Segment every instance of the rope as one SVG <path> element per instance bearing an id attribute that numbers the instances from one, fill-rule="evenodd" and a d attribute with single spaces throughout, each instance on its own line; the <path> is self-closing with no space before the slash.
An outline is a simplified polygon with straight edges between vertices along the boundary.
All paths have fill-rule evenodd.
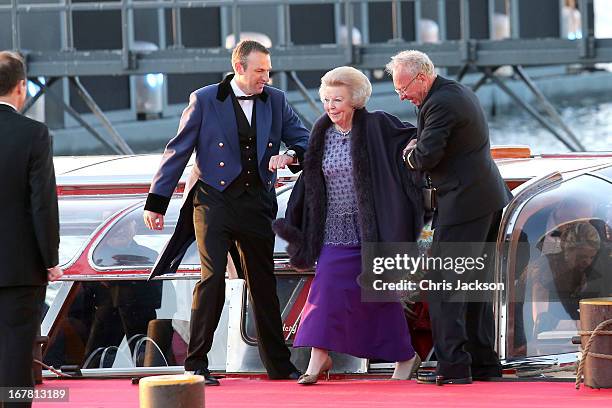
<path id="1" fill-rule="evenodd" d="M 33 361 L 38 364 L 42 366 L 44 368 L 54 373 L 60 377 L 64 377 L 66 378 L 73 377 L 70 375 L 57 370 L 52 367 L 49 366 L 37 359 L 34 359 Z"/>
<path id="2" fill-rule="evenodd" d="M 603 354 L 591 352 L 588 354 L 593 357 L 610 360 L 612 360 L 612 355 Z"/>
<path id="3" fill-rule="evenodd" d="M 600 323 L 592 332 L 588 341 L 583 351 L 582 357 L 580 362 L 576 376 L 575 388 L 579 390 L 582 380 L 583 370 L 587 358 L 590 354 L 595 357 L 608 359 L 612 360 L 612 356 L 595 353 L 591 353 L 590 350 L 592 344 L 595 338 L 603 332 L 603 328 L 609 325 L 612 325 L 612 319 L 610 319 Z"/>
<path id="4" fill-rule="evenodd" d="M 555 373 L 562 372 L 575 372 L 577 366 L 574 362 L 573 364 L 571 364 L 560 366 L 556 364 L 545 368 L 535 369 L 520 371 L 517 368 L 516 376 L 520 378 L 527 377 L 533 377 L 545 374 Z"/>
<path id="5" fill-rule="evenodd" d="M 608 330 L 606 331 L 602 331 L 598 332 L 598 335 L 612 335 L 612 330 Z M 578 331 L 578 333 L 577 334 L 582 336 L 583 335 L 590 335 L 594 332 L 592 331 Z"/>

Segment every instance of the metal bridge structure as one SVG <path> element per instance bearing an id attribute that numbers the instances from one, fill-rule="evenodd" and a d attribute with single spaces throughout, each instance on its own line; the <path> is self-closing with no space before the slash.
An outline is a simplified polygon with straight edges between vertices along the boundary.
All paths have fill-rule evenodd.
<path id="1" fill-rule="evenodd" d="M 313 109 L 319 109 L 301 78 L 304 73 L 325 71 L 338 66 L 350 65 L 363 70 L 369 75 L 385 66 L 391 56 L 404 49 L 418 49 L 427 53 L 437 67 L 449 68 L 461 81 L 469 71 L 481 76 L 472 86 L 475 91 L 485 83 L 493 83 L 572 151 L 586 150 L 527 74 L 525 67 L 556 65 L 576 65 L 587 67 L 612 61 L 612 39 L 596 38 L 594 34 L 594 0 L 405 0 L 92 0 L 0 0 L 0 48 L 16 50 L 25 55 L 30 79 L 39 87 L 24 109 L 28 111 L 43 94 L 114 153 L 131 153 L 132 149 L 119 134 L 98 102 L 101 95 L 116 92 L 108 88 L 94 90 L 96 83 L 83 84 L 90 78 L 127 78 L 129 107 L 133 112 L 136 96 L 135 78 L 153 73 L 171 76 L 212 74 L 220 75 L 231 70 L 231 48 L 221 44 L 230 37 L 244 39 L 246 31 L 257 31 L 275 40 L 271 47 L 273 67 L 278 79 L 275 86 L 297 90 Z M 536 105 L 529 104 L 516 94 L 496 72 L 502 66 L 512 66 L 513 77 L 522 80 L 535 97 Z M 567 3 L 578 10 L 580 31 L 571 39 L 567 38 Z M 103 125 L 109 135 L 103 135 L 81 116 L 89 110 Z M 494 23 L 501 16 L 508 26 L 507 34 L 500 36 Z M 422 28 L 426 22 L 435 27 L 436 39 L 427 38 Z M 170 104 L 167 81 L 163 90 L 163 106 Z M 145 36 L 155 47 L 144 49 L 138 42 Z M 80 35 L 88 30 L 89 44 L 80 41 Z M 80 99 L 81 109 L 74 108 L 76 98 Z"/>

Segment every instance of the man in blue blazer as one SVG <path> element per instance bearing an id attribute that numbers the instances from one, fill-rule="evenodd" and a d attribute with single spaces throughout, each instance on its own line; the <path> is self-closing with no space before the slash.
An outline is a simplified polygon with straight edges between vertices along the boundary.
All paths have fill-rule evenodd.
<path id="1" fill-rule="evenodd" d="M 290 353 L 284 342 L 273 262 L 274 234 L 270 224 L 276 217 L 277 207 L 275 189 L 276 170 L 301 160 L 307 145 L 309 133 L 289 105 L 283 92 L 267 85 L 271 68 L 269 51 L 256 41 L 241 41 L 232 53 L 233 74 L 226 77 L 221 83 L 204 87 L 191 94 L 189 105 L 183 112 L 177 134 L 167 145 L 158 171 L 153 180 L 145 207 L 144 220 L 150 229 L 162 229 L 165 212 L 181 175 L 195 148 L 196 160 L 185 189 L 185 201 L 174 233 L 154 267 L 151 276 L 175 271 L 186 249 L 195 237 L 201 260 L 201 279 L 194 288 L 189 347 L 184 369 L 205 376 L 207 385 L 219 385 L 218 381 L 208 372 L 208 355 L 224 304 L 227 251 L 235 244 L 239 253 L 245 280 L 250 291 L 257 329 L 260 355 L 270 379 L 298 378 L 299 373 L 290 360 Z M 285 154 L 278 154 L 281 141 L 289 147 Z"/>

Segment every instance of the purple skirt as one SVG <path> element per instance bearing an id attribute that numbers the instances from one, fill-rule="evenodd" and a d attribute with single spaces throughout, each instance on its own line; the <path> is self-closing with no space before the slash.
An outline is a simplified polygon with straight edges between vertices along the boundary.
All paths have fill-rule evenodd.
<path id="1" fill-rule="evenodd" d="M 397 302 L 361 302 L 361 289 L 357 282 L 361 269 L 361 250 L 359 246 L 333 246 L 325 245 L 322 250 L 317 264 L 315 276 L 302 314 L 300 324 L 293 345 L 295 347 L 314 347 L 364 358 L 391 361 L 403 361 L 411 359 L 415 353 L 411 343 L 408 327 L 401 304 Z"/>

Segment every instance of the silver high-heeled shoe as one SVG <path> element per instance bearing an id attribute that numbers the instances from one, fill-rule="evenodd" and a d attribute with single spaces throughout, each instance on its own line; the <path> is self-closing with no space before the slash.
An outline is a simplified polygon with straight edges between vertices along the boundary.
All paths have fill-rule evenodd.
<path id="1" fill-rule="evenodd" d="M 421 361 L 420 356 L 416 353 L 415 352 L 415 356 L 410 360 L 412 364 L 410 372 L 408 378 L 400 378 L 392 377 L 389 379 L 394 380 L 409 380 L 414 377 L 420 367 L 421 363 Z"/>
<path id="2" fill-rule="evenodd" d="M 297 383 L 301 385 L 311 385 L 316 384 L 320 375 L 325 375 L 327 380 L 329 380 L 330 373 L 332 366 L 332 360 L 328 355 L 327 358 L 320 370 L 318 374 L 304 374 L 298 378 Z"/>

